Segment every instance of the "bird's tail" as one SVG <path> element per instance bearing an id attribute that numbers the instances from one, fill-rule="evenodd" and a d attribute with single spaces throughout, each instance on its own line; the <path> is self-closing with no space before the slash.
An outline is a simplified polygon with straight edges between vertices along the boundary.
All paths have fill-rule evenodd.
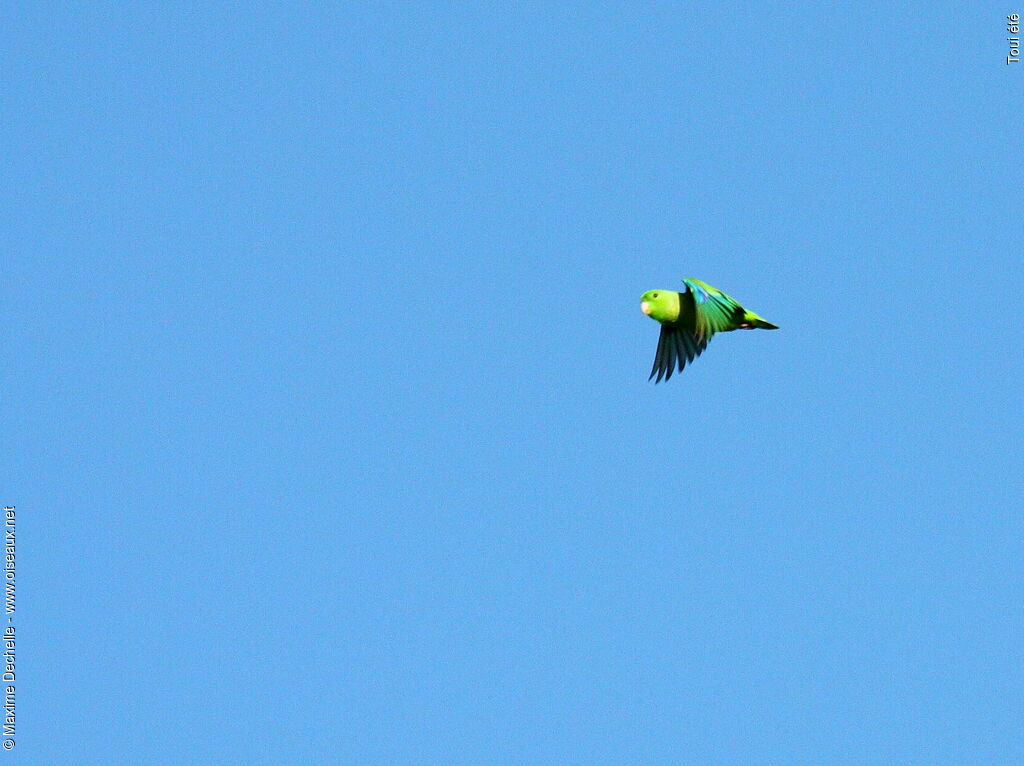
<path id="1" fill-rule="evenodd" d="M 747 311 L 744 321 L 750 328 L 771 329 L 779 329 L 779 327 L 766 321 L 757 315 Z"/>

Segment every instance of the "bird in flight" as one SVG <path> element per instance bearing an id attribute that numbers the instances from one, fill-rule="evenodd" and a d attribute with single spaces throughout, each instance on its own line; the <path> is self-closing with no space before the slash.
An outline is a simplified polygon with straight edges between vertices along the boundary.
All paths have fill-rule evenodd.
<path id="1" fill-rule="evenodd" d="M 742 329 L 780 329 L 756 314 L 745 309 L 734 299 L 723 292 L 699 280 L 683 279 L 685 289 L 681 292 L 662 290 L 647 291 L 641 297 L 641 312 L 660 323 L 661 329 L 654 363 L 649 380 L 657 375 L 656 383 L 670 379 L 677 366 L 679 371 L 703 352 L 714 333 Z"/>

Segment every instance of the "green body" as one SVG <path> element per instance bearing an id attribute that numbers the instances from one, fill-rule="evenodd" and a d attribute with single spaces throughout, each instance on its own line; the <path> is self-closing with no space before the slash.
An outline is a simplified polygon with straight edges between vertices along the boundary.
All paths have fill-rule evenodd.
<path id="1" fill-rule="evenodd" d="M 661 333 L 651 378 L 657 374 L 657 383 L 663 378 L 669 379 L 677 367 L 681 371 L 686 364 L 701 354 L 714 333 L 743 329 L 779 329 L 756 314 L 745 309 L 735 300 L 723 292 L 699 280 L 684 279 L 685 290 L 681 292 L 665 290 L 651 290 L 641 295 L 641 311 L 661 324 Z"/>

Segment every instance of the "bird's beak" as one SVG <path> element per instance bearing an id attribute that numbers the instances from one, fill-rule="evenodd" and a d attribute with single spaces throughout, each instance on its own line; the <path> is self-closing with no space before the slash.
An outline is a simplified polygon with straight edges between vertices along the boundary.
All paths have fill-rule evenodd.
<path id="1" fill-rule="evenodd" d="M 640 306 L 642 313 L 649 316 L 650 314 L 650 304 L 646 301 L 642 301 Z"/>

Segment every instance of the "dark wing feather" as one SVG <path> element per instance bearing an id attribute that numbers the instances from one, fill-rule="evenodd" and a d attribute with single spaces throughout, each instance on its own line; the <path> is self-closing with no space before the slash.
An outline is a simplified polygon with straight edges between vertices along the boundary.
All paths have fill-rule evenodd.
<path id="1" fill-rule="evenodd" d="M 668 325 L 662 325 L 654 362 L 649 380 L 657 375 L 656 383 L 661 381 L 663 377 L 667 380 L 672 376 L 676 362 L 676 348 L 674 336 L 674 328 Z"/>
<path id="2" fill-rule="evenodd" d="M 679 327 L 678 332 L 680 344 L 684 351 L 687 361 L 691 362 L 705 350 L 709 339 L 707 338 L 699 338 L 685 328 Z M 681 364 L 680 369 L 683 369 Z"/>
<path id="3" fill-rule="evenodd" d="M 682 371 L 686 365 L 702 353 L 707 344 L 707 338 L 698 338 L 684 328 L 669 324 L 662 324 L 656 354 L 649 380 L 657 375 L 655 382 L 659 382 L 664 378 L 667 382 L 676 370 Z"/>

